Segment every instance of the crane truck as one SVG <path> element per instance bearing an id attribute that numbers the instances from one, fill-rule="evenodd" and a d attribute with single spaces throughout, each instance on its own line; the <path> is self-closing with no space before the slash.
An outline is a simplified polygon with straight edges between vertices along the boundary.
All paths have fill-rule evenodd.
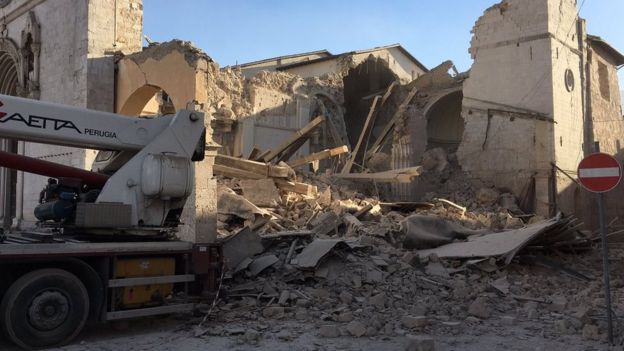
<path id="1" fill-rule="evenodd" d="M 222 260 L 219 246 L 211 243 L 193 243 L 175 239 L 175 234 L 180 225 L 183 207 L 194 186 L 194 163 L 204 159 L 206 136 L 203 113 L 189 110 L 152 118 L 138 118 L 9 96 L 0 95 L 0 138 L 99 150 L 90 171 L 8 152 L 0 152 L 0 166 L 49 177 L 33 211 L 38 223 L 32 230 L 0 232 L 0 326 L 8 339 L 23 349 L 37 349 L 69 343 L 83 328 L 85 324 L 193 310 L 196 306 L 194 297 L 206 296 L 215 286 Z"/>

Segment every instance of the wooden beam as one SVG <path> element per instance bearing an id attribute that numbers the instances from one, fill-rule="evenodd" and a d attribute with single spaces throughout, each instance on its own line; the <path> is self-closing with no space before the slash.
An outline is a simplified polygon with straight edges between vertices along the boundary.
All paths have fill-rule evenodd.
<path id="1" fill-rule="evenodd" d="M 269 150 L 266 150 L 258 155 L 252 160 L 256 161 L 262 161 L 264 157 L 270 153 L 271 152 L 270 148 Z"/>
<path id="2" fill-rule="evenodd" d="M 288 165 L 292 167 L 296 167 L 304 165 L 315 161 L 324 159 L 342 154 L 348 152 L 348 147 L 345 145 L 331 149 L 328 149 L 308 155 L 304 157 L 294 160 L 287 162 Z"/>
<path id="3" fill-rule="evenodd" d="M 255 145 L 249 155 L 247 159 L 252 160 L 256 160 L 256 157 L 261 154 L 261 149 L 257 146 Z"/>
<path id="4" fill-rule="evenodd" d="M 334 141 L 335 145 L 340 145 L 338 144 L 344 143 L 348 144 L 348 141 L 341 137 L 336 126 L 330 117 L 329 116 L 326 120 L 327 129 L 329 130 L 329 133 Z"/>
<path id="5" fill-rule="evenodd" d="M 309 137 L 310 136 L 305 136 L 294 143 L 280 155 L 277 161 L 278 163 L 283 161 L 287 161 L 291 157 L 308 141 Z"/>
<path id="6" fill-rule="evenodd" d="M 237 169 L 257 174 L 265 178 L 271 177 L 286 178 L 290 176 L 289 168 L 285 167 L 270 165 L 265 163 L 254 161 L 222 155 L 217 155 L 215 158 L 215 165 L 219 165 Z"/>
<path id="7" fill-rule="evenodd" d="M 346 174 L 350 172 L 353 164 L 363 141 L 365 136 L 368 132 L 369 126 L 373 116 L 375 116 L 376 106 L 381 97 L 376 95 L 370 107 L 368 115 L 361 132 L 359 136 L 358 141 L 349 158 L 346 163 L 341 172 L 342 174 Z"/>
<path id="8" fill-rule="evenodd" d="M 369 212 L 373 207 L 374 206 L 370 204 L 366 206 L 357 211 L 357 212 L 353 214 L 356 218 L 360 219 L 363 215 Z"/>
<path id="9" fill-rule="evenodd" d="M 274 179 L 276 186 L 280 188 L 281 190 L 291 192 L 297 193 L 309 196 L 313 196 L 317 194 L 317 187 L 309 184 L 297 182 L 288 181 L 284 179 Z"/>
<path id="10" fill-rule="evenodd" d="M 358 173 L 338 174 L 334 174 L 333 177 L 356 181 L 369 181 L 393 183 L 410 183 L 413 177 L 419 176 L 422 172 L 422 166 L 416 166 L 418 167 L 413 167 L 393 170 L 376 173 Z"/>
<path id="11" fill-rule="evenodd" d="M 402 116 L 411 101 L 418 91 L 418 90 L 415 86 L 408 94 L 406 98 L 397 109 L 392 118 L 385 127 L 377 139 L 365 155 L 365 159 L 370 158 L 373 154 L 378 152 L 383 146 L 389 133 L 393 130 L 396 123 Z"/>
<path id="12" fill-rule="evenodd" d="M 390 96 L 394 88 L 399 85 L 399 82 L 395 81 L 393 81 L 388 87 L 382 98 L 381 105 L 379 105 L 383 107 L 387 100 Z"/>
<path id="13" fill-rule="evenodd" d="M 287 140 L 274 149 L 273 149 L 263 158 L 265 162 L 269 162 L 276 158 L 280 154 L 287 149 L 296 142 L 302 138 L 305 137 L 325 120 L 325 116 L 319 116 L 313 120 L 305 126 L 296 132 L 291 135 Z"/>
<path id="14" fill-rule="evenodd" d="M 380 108 L 383 107 L 390 96 L 391 95 L 394 88 L 395 87 L 399 85 L 399 81 L 393 81 L 388 87 L 385 92 L 381 100 L 380 107 Z M 369 142 L 372 135 L 372 128 L 373 130 L 375 123 L 373 118 L 373 121 L 371 127 L 371 131 L 368 135 L 365 147 L 364 146 L 362 161 L 362 167 L 364 168 L 366 164 L 367 158 L 367 154 Z"/>
<path id="15" fill-rule="evenodd" d="M 245 179 L 265 179 L 266 177 L 256 173 L 246 171 L 231 167 L 215 164 L 213 167 L 213 171 L 215 175 L 219 175 L 228 177 L 232 178 Z"/>

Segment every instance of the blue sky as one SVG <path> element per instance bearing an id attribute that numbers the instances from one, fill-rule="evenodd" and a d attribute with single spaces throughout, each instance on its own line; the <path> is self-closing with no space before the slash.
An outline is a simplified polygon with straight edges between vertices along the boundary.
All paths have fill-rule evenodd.
<path id="1" fill-rule="evenodd" d="M 154 41 L 165 41 L 176 38 L 191 41 L 223 66 L 277 56 L 322 49 L 335 53 L 400 43 L 430 69 L 446 59 L 452 59 L 460 70 L 470 69 L 471 59 L 467 52 L 471 36 L 470 31 L 474 23 L 486 8 L 497 2 L 496 0 L 448 0 L 444 1 L 420 0 L 360 0 L 356 1 L 340 0 L 231 0 L 225 1 L 203 0 L 144 0 L 144 33 Z M 600 36 L 624 53 L 624 29 L 622 18 L 624 14 L 624 0 L 586 0 L 580 15 L 587 19 L 589 33 Z M 620 72 L 621 87 L 624 86 L 624 72 Z"/>

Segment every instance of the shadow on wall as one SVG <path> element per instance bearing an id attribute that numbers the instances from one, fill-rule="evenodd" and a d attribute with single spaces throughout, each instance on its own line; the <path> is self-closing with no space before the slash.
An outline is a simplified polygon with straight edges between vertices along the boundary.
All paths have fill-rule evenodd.
<path id="1" fill-rule="evenodd" d="M 169 114 L 175 113 L 175 108 L 169 94 L 160 87 L 153 85 L 144 85 L 132 93 L 128 99 L 123 104 L 119 112 L 121 114 L 131 116 L 151 116 Z"/>
<path id="2" fill-rule="evenodd" d="M 351 149 L 355 146 L 361 133 L 375 96 L 383 94 L 390 84 L 399 78 L 390 69 L 387 62 L 380 58 L 376 58 L 371 55 L 364 61 L 354 68 L 349 69 L 348 74 L 343 78 L 344 88 L 344 104 L 346 110 L 344 120 L 347 127 L 347 133 Z M 375 126 L 384 126 L 387 120 L 380 119 L 375 121 Z M 375 139 L 378 136 L 374 133 L 381 131 L 373 128 L 371 139 Z"/>
<path id="3" fill-rule="evenodd" d="M 461 115 L 462 107 L 463 93 L 461 89 L 442 95 L 433 101 L 425 111 L 425 115 L 427 122 L 427 150 L 439 147 L 443 148 L 448 152 L 455 152 L 462 140 L 464 129 L 464 121 Z"/>
<path id="4" fill-rule="evenodd" d="M 599 224 L 597 194 L 588 191 L 579 184 L 572 183 L 558 190 L 557 203 L 557 210 L 561 211 L 565 214 L 574 214 L 584 224 L 582 229 L 595 230 L 599 229 Z M 605 224 L 611 224 L 607 231 L 624 229 L 624 197 L 624 181 L 621 181 L 616 188 L 611 191 L 604 194 Z M 624 150 L 613 155 L 621 164 L 624 163 Z M 561 179 L 566 176 L 559 172 L 557 178 Z M 577 175 L 571 174 L 573 178 L 577 179 Z"/>

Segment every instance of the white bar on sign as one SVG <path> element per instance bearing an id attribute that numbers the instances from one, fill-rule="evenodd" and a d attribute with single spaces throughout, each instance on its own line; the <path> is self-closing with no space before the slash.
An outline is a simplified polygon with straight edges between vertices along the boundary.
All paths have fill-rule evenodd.
<path id="1" fill-rule="evenodd" d="M 584 178 L 588 178 L 609 177 L 620 177 L 620 169 L 617 167 L 611 167 L 609 168 L 588 168 L 579 170 L 579 177 Z"/>

